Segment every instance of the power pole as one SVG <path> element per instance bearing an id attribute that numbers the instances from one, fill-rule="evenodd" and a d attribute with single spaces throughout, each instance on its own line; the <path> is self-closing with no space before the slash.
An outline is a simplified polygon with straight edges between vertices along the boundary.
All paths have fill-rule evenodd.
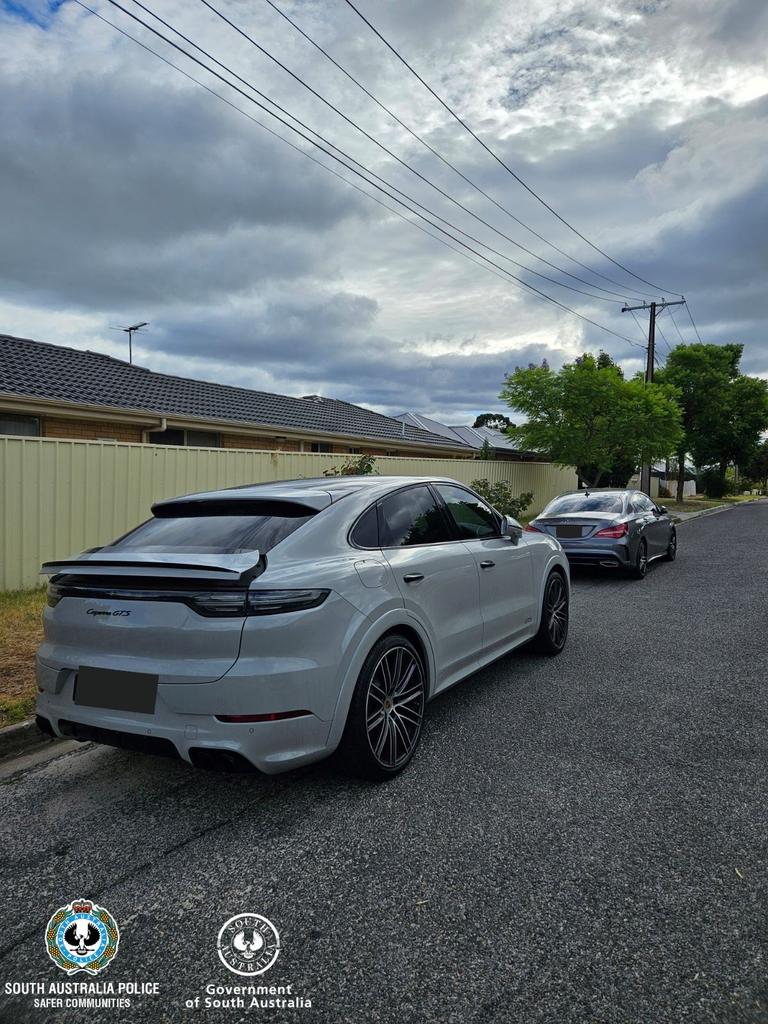
<path id="1" fill-rule="evenodd" d="M 637 310 L 649 309 L 649 320 L 645 383 L 652 383 L 654 378 L 655 356 L 655 339 L 657 310 L 662 310 L 669 306 L 684 304 L 684 299 L 673 302 L 668 302 L 663 299 L 660 303 L 654 302 L 633 307 L 622 307 L 622 312 L 631 312 Z M 650 463 L 643 463 L 641 467 L 640 480 L 640 489 L 650 497 L 651 493 L 651 468 Z"/>

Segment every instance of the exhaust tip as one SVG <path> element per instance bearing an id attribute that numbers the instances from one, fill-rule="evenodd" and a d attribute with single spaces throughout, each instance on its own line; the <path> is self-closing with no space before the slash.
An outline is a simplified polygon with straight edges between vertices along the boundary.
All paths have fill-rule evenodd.
<path id="1" fill-rule="evenodd" d="M 618 563 L 613 560 L 603 560 L 599 562 L 600 566 L 608 568 L 617 568 Z"/>

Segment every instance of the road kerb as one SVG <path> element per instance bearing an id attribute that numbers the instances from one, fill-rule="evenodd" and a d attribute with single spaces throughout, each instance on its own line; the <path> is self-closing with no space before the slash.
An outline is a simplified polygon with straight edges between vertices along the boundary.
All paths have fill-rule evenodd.
<path id="1" fill-rule="evenodd" d="M 0 760 L 16 756 L 47 745 L 54 745 L 60 741 L 41 732 L 34 719 L 26 721 L 0 729 Z"/>

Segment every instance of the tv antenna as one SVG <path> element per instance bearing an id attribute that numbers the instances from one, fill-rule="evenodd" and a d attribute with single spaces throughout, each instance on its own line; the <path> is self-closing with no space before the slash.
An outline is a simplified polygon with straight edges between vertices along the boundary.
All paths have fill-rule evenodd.
<path id="1" fill-rule="evenodd" d="M 149 326 L 149 322 L 141 322 L 130 326 L 122 327 L 114 327 L 110 329 L 123 331 L 128 334 L 129 344 L 129 363 L 132 363 L 132 342 L 133 334 L 139 332 L 143 327 Z"/>

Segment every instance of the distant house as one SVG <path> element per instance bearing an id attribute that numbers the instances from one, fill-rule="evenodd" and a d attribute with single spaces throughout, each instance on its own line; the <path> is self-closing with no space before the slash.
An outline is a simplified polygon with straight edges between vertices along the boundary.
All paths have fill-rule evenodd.
<path id="1" fill-rule="evenodd" d="M 491 457 L 496 460 L 519 461 L 543 461 L 541 455 L 521 450 L 512 438 L 500 430 L 488 427 L 450 426 L 423 415 L 411 412 L 405 412 L 394 417 L 412 427 L 427 430 L 435 434 L 439 434 L 448 440 L 460 442 L 474 449 L 475 455 L 481 451 L 486 441 L 491 449 Z"/>
<path id="2" fill-rule="evenodd" d="M 350 403 L 317 395 L 294 397 L 159 373 L 104 355 L 0 334 L 0 434 L 190 446 L 291 451 L 452 458 L 472 458 L 474 448 L 456 436 L 399 420 Z"/>

